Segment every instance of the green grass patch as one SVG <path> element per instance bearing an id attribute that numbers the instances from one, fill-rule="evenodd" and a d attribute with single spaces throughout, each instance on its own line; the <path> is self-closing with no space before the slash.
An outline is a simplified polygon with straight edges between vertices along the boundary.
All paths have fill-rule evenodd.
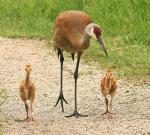
<path id="1" fill-rule="evenodd" d="M 2 98 L 6 96 L 5 93 L 6 90 L 1 88 L 0 86 L 0 98 Z"/>
<path id="2" fill-rule="evenodd" d="M 2 126 L 0 122 L 0 135 L 4 135 L 3 134 L 1 130 Z"/>
<path id="3" fill-rule="evenodd" d="M 2 122 L 0 120 L 0 135 L 3 135 L 2 130 Z"/>
<path id="4" fill-rule="evenodd" d="M 150 132 L 146 132 L 148 133 L 144 133 L 143 135 L 150 135 Z"/>
<path id="5" fill-rule="evenodd" d="M 0 35 L 6 37 L 25 37 L 30 38 L 35 37 L 49 39 L 51 38 L 53 22 L 58 13 L 67 10 L 82 10 L 86 12 L 91 15 L 94 21 L 101 26 L 102 30 L 102 34 L 104 38 L 106 45 L 108 49 L 109 56 L 107 59 L 99 48 L 95 41 L 91 42 L 90 50 L 89 48 L 84 55 L 85 60 L 95 61 L 99 62 L 101 67 L 106 68 L 110 67 L 116 70 L 119 76 L 141 76 L 150 75 L 150 11 L 150 1 L 148 0 L 98 0 L 41 0 L 0 0 Z"/>
<path id="6" fill-rule="evenodd" d="M 149 76 L 150 74 L 150 47 L 146 46 L 132 45 L 128 45 L 128 46 L 118 40 L 122 40 L 121 39 L 115 38 L 110 38 L 112 39 L 108 39 L 104 40 L 106 41 L 105 45 L 106 45 L 109 56 L 110 57 L 106 57 L 104 53 L 101 48 L 100 49 L 98 43 L 95 42 L 97 41 L 92 41 L 92 43 L 90 47 L 91 48 L 87 50 L 84 55 L 83 54 L 85 60 L 90 61 L 96 61 L 99 63 L 100 67 L 107 68 L 111 68 L 115 70 L 120 77 L 125 76 L 131 77 L 136 76 L 142 77 L 146 75 Z"/>
<path id="7" fill-rule="evenodd" d="M 48 37 L 49 33 L 50 35 L 51 22 L 47 14 L 48 4 L 45 0 L 44 2 L 37 0 L 32 1 L 26 0 L 13 0 L 15 1 L 7 0 L 0 0 L 0 34 L 1 36 L 14 37 L 41 37 L 43 38 Z"/>

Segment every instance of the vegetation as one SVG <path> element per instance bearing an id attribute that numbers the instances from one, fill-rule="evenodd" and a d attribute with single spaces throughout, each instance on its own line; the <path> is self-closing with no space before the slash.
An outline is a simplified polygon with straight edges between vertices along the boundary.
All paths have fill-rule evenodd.
<path id="1" fill-rule="evenodd" d="M 50 39 L 52 31 L 52 25 L 55 18 L 58 13 L 65 10 L 71 9 L 78 10 L 82 10 L 86 12 L 91 15 L 95 23 L 100 24 L 103 31 L 103 35 L 109 54 L 108 58 L 104 57 L 103 53 L 99 48 L 96 42 L 92 40 L 90 48 L 84 55 L 85 60 L 94 60 L 99 62 L 101 67 L 106 68 L 108 67 L 113 68 L 122 76 L 132 76 L 134 75 L 139 76 L 150 75 L 150 18 L 150 1 L 148 0 L 98 0 L 41 0 L 29 0 L 0 0 L 0 35 L 7 37 L 26 37 L 30 38 L 35 37 Z"/>
<path id="2" fill-rule="evenodd" d="M 142 134 L 144 135 L 150 135 L 150 132 L 146 133 Z"/>
<path id="3" fill-rule="evenodd" d="M 2 122 L 0 120 L 0 135 L 4 135 L 2 133 Z"/>

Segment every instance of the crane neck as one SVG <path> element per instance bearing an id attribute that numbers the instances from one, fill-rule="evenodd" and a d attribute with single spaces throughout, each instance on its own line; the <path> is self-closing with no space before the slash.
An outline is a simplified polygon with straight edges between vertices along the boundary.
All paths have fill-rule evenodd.
<path id="1" fill-rule="evenodd" d="M 88 45 L 91 37 L 85 32 L 84 31 L 84 35 L 83 33 L 81 44 L 87 44 L 88 42 Z"/>
<path id="2" fill-rule="evenodd" d="M 83 37 L 84 41 L 86 41 L 90 39 L 90 37 L 85 31 Z"/>
<path id="3" fill-rule="evenodd" d="M 112 84 L 112 79 L 110 78 L 106 78 L 105 88 L 108 89 L 110 89 Z"/>
<path id="4" fill-rule="evenodd" d="M 27 85 L 29 83 L 30 77 L 30 73 L 28 72 L 26 73 L 25 84 Z"/>

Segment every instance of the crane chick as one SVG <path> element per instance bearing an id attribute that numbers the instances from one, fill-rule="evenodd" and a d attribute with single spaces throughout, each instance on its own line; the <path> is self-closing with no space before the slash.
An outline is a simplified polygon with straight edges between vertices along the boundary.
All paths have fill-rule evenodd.
<path id="1" fill-rule="evenodd" d="M 103 115 L 111 112 L 112 110 L 112 101 L 114 96 L 116 92 L 117 86 L 117 80 L 113 75 L 113 73 L 111 69 L 108 69 L 106 73 L 101 80 L 101 81 L 100 85 L 102 94 L 105 98 L 106 107 L 106 111 L 107 112 L 103 113 Z M 110 96 L 110 100 L 108 100 L 108 96 Z"/>
<path id="2" fill-rule="evenodd" d="M 20 96 L 25 105 L 25 107 L 27 115 L 26 120 L 29 121 L 33 121 L 32 110 L 32 105 L 34 101 L 35 95 L 35 88 L 34 84 L 30 79 L 31 69 L 32 71 L 31 66 L 32 65 L 28 64 L 26 65 L 25 66 L 26 77 L 25 80 L 21 81 L 21 83 L 19 87 Z"/>

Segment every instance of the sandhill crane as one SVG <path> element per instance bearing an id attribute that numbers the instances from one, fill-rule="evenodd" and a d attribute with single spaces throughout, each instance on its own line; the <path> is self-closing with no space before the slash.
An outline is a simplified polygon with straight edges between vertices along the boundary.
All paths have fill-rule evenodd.
<path id="1" fill-rule="evenodd" d="M 75 109 L 73 114 L 67 117 L 69 117 L 76 116 L 74 117 L 82 116 L 78 113 L 77 108 L 77 85 L 78 71 L 80 59 L 83 52 L 85 50 L 89 47 L 90 39 L 91 37 L 97 41 L 100 45 L 104 51 L 107 57 L 107 52 L 104 46 L 101 36 L 101 30 L 98 24 L 93 23 L 91 17 L 85 13 L 81 11 L 75 11 L 69 10 L 61 13 L 56 17 L 54 24 L 54 31 L 53 35 L 54 41 L 54 46 L 55 50 L 58 54 L 58 56 L 60 59 L 61 68 L 61 72 L 60 79 L 61 77 L 60 84 L 60 94 L 57 101 L 55 107 L 58 103 L 60 99 L 61 103 L 62 112 L 64 112 L 63 101 L 67 103 L 67 102 L 64 97 L 62 89 L 63 83 L 63 78 L 62 80 L 63 72 L 63 62 L 64 60 L 63 51 L 66 51 L 70 53 L 72 57 L 73 61 L 74 59 L 74 54 L 77 53 L 77 61 L 76 68 L 74 73 L 75 85 Z"/>
<path id="2" fill-rule="evenodd" d="M 100 87 L 101 87 L 101 91 L 103 95 L 105 98 L 106 108 L 106 112 L 102 114 L 106 114 L 111 112 L 112 108 L 112 101 L 116 91 L 117 87 L 117 81 L 115 77 L 114 78 L 113 73 L 111 69 L 108 69 L 106 73 L 101 80 Z M 107 97 L 109 94 L 110 96 L 110 102 Z"/>
<path id="3" fill-rule="evenodd" d="M 33 121 L 32 110 L 32 106 L 35 96 L 35 88 L 34 83 L 30 80 L 31 66 L 32 65 L 28 64 L 25 66 L 26 76 L 25 80 L 21 81 L 21 83 L 19 87 L 20 96 L 24 103 L 25 103 L 25 107 L 27 115 L 26 120 L 29 121 Z"/>

